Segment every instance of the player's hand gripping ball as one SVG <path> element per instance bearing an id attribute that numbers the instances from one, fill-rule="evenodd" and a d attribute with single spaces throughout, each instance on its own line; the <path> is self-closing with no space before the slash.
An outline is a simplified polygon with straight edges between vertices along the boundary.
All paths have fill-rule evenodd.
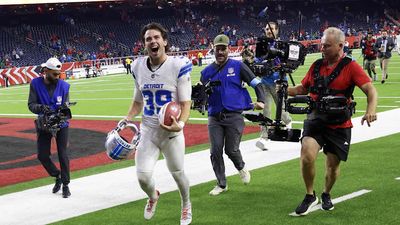
<path id="1" fill-rule="evenodd" d="M 160 110 L 158 116 L 160 124 L 163 124 L 167 126 L 171 126 L 173 121 L 172 122 L 171 116 L 175 117 L 178 122 L 178 120 L 181 114 L 181 109 L 179 104 L 175 102 L 169 102 L 165 104 L 164 104 Z"/>

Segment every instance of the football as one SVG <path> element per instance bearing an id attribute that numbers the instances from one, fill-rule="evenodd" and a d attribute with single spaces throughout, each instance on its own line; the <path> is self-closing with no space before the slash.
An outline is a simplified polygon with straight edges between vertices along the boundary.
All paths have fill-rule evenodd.
<path id="1" fill-rule="evenodd" d="M 181 112 L 181 109 L 179 104 L 175 102 L 169 102 L 165 104 L 164 104 L 160 110 L 158 116 L 160 124 L 165 124 L 163 125 L 169 126 L 173 123 L 172 122 L 171 116 L 175 117 L 178 120 L 180 116 Z"/>

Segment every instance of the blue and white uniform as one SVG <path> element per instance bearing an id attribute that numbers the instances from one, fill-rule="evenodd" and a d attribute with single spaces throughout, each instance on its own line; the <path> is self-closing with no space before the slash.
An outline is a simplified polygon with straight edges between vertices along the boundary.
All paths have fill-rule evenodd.
<path id="1" fill-rule="evenodd" d="M 162 106 L 171 101 L 182 102 L 191 100 L 191 81 L 190 74 L 192 70 L 192 63 L 188 58 L 176 56 L 168 56 L 165 62 L 155 69 L 151 70 L 148 65 L 149 57 L 141 57 L 134 61 L 132 67 L 132 72 L 135 79 L 135 86 L 134 101 L 143 102 L 143 111 L 141 127 L 141 132 L 142 136 L 137 148 L 136 157 L 136 162 L 137 172 L 144 172 L 142 173 L 152 172 L 161 152 L 162 152 L 166 159 L 168 168 L 171 172 L 178 171 L 183 171 L 183 163 L 185 147 L 185 142 L 183 132 L 169 132 L 161 128 L 158 119 L 158 113 Z"/>

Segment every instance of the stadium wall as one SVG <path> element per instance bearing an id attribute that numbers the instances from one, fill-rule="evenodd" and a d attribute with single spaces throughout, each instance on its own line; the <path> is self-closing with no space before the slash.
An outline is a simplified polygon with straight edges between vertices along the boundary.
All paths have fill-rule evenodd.
<path id="1" fill-rule="evenodd" d="M 100 75 L 107 75 L 111 74 L 124 73 L 126 70 L 121 61 L 124 60 L 128 57 L 134 59 L 138 56 L 127 56 L 127 57 L 107 58 L 106 59 L 90 60 L 79 62 L 73 62 L 63 63 L 62 72 L 66 72 L 67 77 L 76 78 L 78 79 L 86 76 L 85 65 L 90 65 L 90 71 L 92 75 L 95 68 Z M 9 86 L 29 83 L 33 79 L 41 75 L 40 66 L 28 66 L 26 67 L 14 68 L 0 69 L 0 87 L 5 87 L 5 77 L 8 77 Z M 206 49 L 202 50 L 193 50 L 182 52 L 173 52 L 168 55 L 183 55 L 191 59 L 195 66 L 198 62 L 197 55 L 200 51 L 204 54 L 203 64 L 206 65 L 212 63 L 215 59 L 212 49 Z M 234 59 L 241 60 L 241 56 L 240 54 L 244 47 L 242 46 L 234 46 L 230 48 L 229 58 L 230 57 Z M 349 48 L 357 48 L 361 40 L 361 36 L 346 37 L 346 39 L 349 43 Z M 316 45 L 320 46 L 321 40 L 315 40 L 301 41 L 301 43 L 307 47 L 311 45 Z M 254 50 L 256 46 L 249 46 Z"/>

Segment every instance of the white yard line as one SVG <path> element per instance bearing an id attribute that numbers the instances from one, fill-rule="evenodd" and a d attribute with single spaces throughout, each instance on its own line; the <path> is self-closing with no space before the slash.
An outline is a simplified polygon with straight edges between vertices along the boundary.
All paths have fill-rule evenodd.
<path id="1" fill-rule="evenodd" d="M 118 116 L 104 115 L 73 115 L 73 118 L 104 118 L 117 119 L 121 119 L 125 117 L 122 115 Z M 5 116 L 18 117 L 29 117 L 33 118 L 36 117 L 36 114 L 0 114 L 0 118 L 2 116 L 7 117 Z M 192 117 L 188 119 L 190 120 L 188 121 L 206 121 L 209 119 L 207 118 L 196 118 Z M 292 121 L 292 124 L 303 124 L 303 121 Z M 137 116 L 134 118 L 139 119 L 141 118 L 141 116 Z M 250 122 L 248 123 L 252 122 L 246 119 L 245 118 L 245 122 Z"/>
<path id="2" fill-rule="evenodd" d="M 362 190 L 357 191 L 340 197 L 333 199 L 332 198 L 332 203 L 334 204 L 338 203 L 358 197 L 367 193 L 371 192 L 371 190 L 362 189 Z M 310 209 L 309 213 L 316 211 L 321 209 L 321 204 L 318 204 L 316 205 Z M 300 216 L 293 212 L 288 215 L 292 216 Z"/>
<path id="3" fill-rule="evenodd" d="M 390 79 L 386 80 L 386 81 L 384 85 L 389 84 L 396 84 L 400 83 L 400 82 L 392 81 Z M 379 82 L 381 81 L 376 81 Z"/>
<path id="4" fill-rule="evenodd" d="M 51 194 L 52 185 L 48 185 L 23 191 L 0 196 L 0 224 L 46 224 L 74 217 L 99 210 L 146 198 L 137 181 L 135 166 L 125 168 L 72 180 L 70 185 L 72 196 L 68 199 L 63 199 L 60 194 Z M 240 148 L 248 170 L 256 169 L 298 158 L 300 150 L 300 143 L 280 142 L 270 142 L 269 151 L 261 151 L 255 147 L 256 139 L 242 142 Z M 360 125 L 360 117 L 353 119 L 354 126 L 353 130 L 352 144 L 398 133 L 400 125 L 399 109 L 383 112 L 378 115 L 379 120 L 370 127 Z M 209 149 L 185 155 L 185 171 L 192 186 L 215 180 L 209 157 Z M 159 160 L 154 170 L 154 177 L 157 182 L 157 188 L 163 193 L 177 190 L 176 184 L 170 175 L 166 166 L 165 160 Z M 226 176 L 238 174 L 230 160 L 224 156 L 226 165 Z"/>
<path id="5" fill-rule="evenodd" d="M 84 79 L 68 80 L 66 81 L 69 83 L 73 84 L 73 85 L 89 83 L 103 82 L 106 80 L 102 80 L 102 79 L 106 78 L 110 78 L 118 76 L 124 76 L 123 74 L 121 75 L 110 75 L 99 77 L 97 79 L 100 79 L 100 80 L 93 80 L 96 78 L 92 78 L 91 80 Z M 14 89 L 18 89 L 29 88 L 29 84 L 21 84 L 21 85 L 6 87 L 8 88 L 0 88 L 0 92 L 7 92 Z"/>
<path id="6" fill-rule="evenodd" d="M 77 114 L 79 115 L 73 115 L 73 118 L 100 118 L 121 119 L 125 116 L 123 115 L 116 116 L 108 115 L 81 115 Z M 6 116 L 15 117 L 29 117 L 34 118 L 38 115 L 34 114 L 0 114 L 0 117 L 8 117 Z M 209 119 L 205 118 L 196 118 L 192 117 L 188 119 L 191 121 L 206 121 Z M 292 124 L 303 124 L 303 122 L 301 121 L 292 121 Z M 141 118 L 141 116 L 137 116 L 134 118 L 139 119 Z M 251 122 L 249 121 L 245 119 L 245 122 Z"/>
<path id="7" fill-rule="evenodd" d="M 400 177 L 398 177 L 394 179 L 399 180 L 400 180 Z"/>
<path id="8" fill-rule="evenodd" d="M 379 99 L 400 99 L 400 96 L 379 96 Z M 368 97 L 365 96 L 357 96 L 359 97 L 355 96 L 355 99 L 364 99 Z"/>
<path id="9" fill-rule="evenodd" d="M 105 80 L 90 80 L 92 81 L 78 82 L 73 83 L 73 86 L 78 85 L 84 85 L 88 84 L 90 85 L 94 83 L 104 82 L 108 82 Z"/>
<path id="10" fill-rule="evenodd" d="M 122 87 L 120 88 L 105 89 L 101 89 L 83 90 L 77 91 L 72 89 L 71 88 L 70 93 L 85 93 L 100 92 L 104 92 L 109 91 L 113 92 L 128 91 L 132 91 L 133 94 L 133 88 L 129 87 L 122 88 Z"/>
<path id="11" fill-rule="evenodd" d="M 383 105 L 377 105 L 377 107 L 384 108 L 397 108 L 400 106 Z"/>

